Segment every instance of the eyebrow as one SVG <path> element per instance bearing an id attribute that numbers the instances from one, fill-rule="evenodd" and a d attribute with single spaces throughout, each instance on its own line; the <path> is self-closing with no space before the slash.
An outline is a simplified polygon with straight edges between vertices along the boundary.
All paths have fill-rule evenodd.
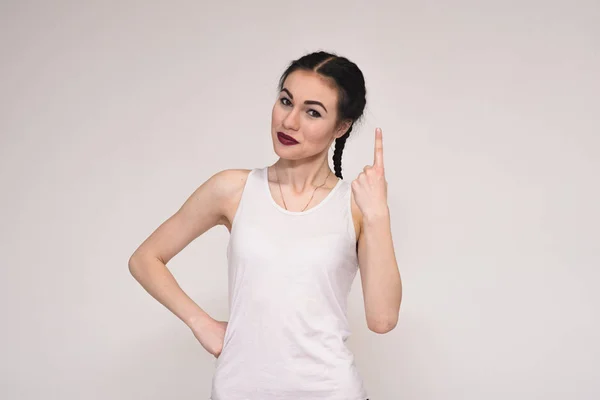
<path id="1" fill-rule="evenodd" d="M 307 100 L 303 102 L 305 103 L 303 104 L 310 104 L 317 105 L 321 106 L 327 113 L 327 109 L 326 108 L 321 102 L 313 100 Z M 288 89 L 284 88 L 283 87 L 282 92 L 286 92 L 293 101 L 293 96 L 289 91 Z"/>

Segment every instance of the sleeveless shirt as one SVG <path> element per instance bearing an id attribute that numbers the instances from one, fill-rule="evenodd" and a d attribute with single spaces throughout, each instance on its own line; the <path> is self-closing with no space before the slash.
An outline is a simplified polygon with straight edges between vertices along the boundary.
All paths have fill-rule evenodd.
<path id="1" fill-rule="evenodd" d="M 229 320 L 225 334 L 222 352 L 215 361 L 215 370 L 212 382 L 211 400 L 364 400 L 367 396 L 362 379 L 355 365 L 354 357 L 345 342 L 351 333 L 347 317 L 347 298 L 358 269 L 356 249 L 356 235 L 351 213 L 351 185 L 341 179 L 320 203 L 301 212 L 287 210 L 277 204 L 271 195 L 266 167 L 252 169 L 249 173 L 233 220 L 227 249 Z"/>

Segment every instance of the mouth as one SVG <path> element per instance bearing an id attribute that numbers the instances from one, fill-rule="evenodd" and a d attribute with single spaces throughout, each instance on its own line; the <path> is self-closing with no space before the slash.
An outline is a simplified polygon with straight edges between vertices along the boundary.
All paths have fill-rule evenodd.
<path id="1" fill-rule="evenodd" d="M 293 138 L 281 132 L 277 132 L 277 135 L 278 139 L 281 143 L 285 145 L 290 145 L 296 144 L 300 143 Z"/>

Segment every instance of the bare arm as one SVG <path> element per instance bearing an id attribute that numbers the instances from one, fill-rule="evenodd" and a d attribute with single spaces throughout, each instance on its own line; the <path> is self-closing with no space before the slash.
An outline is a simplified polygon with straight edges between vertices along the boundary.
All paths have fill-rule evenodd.
<path id="1" fill-rule="evenodd" d="M 225 170 L 214 175 L 205 182 L 189 197 L 178 211 L 158 227 L 136 250 L 130 258 L 128 264 L 130 272 L 148 293 L 173 313 L 192 329 L 199 330 L 216 322 L 190 298 L 180 287 L 166 265 L 169 261 L 192 241 L 214 226 L 226 224 L 225 210 L 235 192 L 241 187 L 244 175 L 241 170 Z"/>
<path id="2" fill-rule="evenodd" d="M 389 332 L 397 325 L 402 295 L 402 283 L 395 255 L 391 232 L 390 217 L 388 213 L 380 215 L 375 215 L 371 217 L 363 216 L 361 233 L 358 242 L 358 257 L 368 326 L 373 331 L 381 334 Z"/>
<path id="3" fill-rule="evenodd" d="M 352 183 L 353 199 L 356 203 L 361 222 L 357 250 L 364 297 L 367 324 L 372 331 L 379 333 L 386 333 L 390 331 L 397 325 L 402 296 L 402 284 L 393 245 L 389 209 L 387 202 L 387 184 L 384 171 L 382 133 L 378 127 L 375 133 L 374 163 L 365 167 L 363 171 Z"/>

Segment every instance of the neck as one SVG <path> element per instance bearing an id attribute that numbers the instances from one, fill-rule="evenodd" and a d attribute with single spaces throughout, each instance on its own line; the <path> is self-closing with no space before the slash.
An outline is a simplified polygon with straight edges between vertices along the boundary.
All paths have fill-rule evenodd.
<path id="1" fill-rule="evenodd" d="M 313 157 L 300 160 L 289 160 L 281 158 L 272 166 L 276 171 L 276 178 L 280 179 L 280 184 L 289 186 L 291 190 L 298 193 L 302 193 L 322 184 L 327 176 L 327 182 L 331 182 L 333 178 L 337 179 L 327 163 L 327 152 Z"/>

